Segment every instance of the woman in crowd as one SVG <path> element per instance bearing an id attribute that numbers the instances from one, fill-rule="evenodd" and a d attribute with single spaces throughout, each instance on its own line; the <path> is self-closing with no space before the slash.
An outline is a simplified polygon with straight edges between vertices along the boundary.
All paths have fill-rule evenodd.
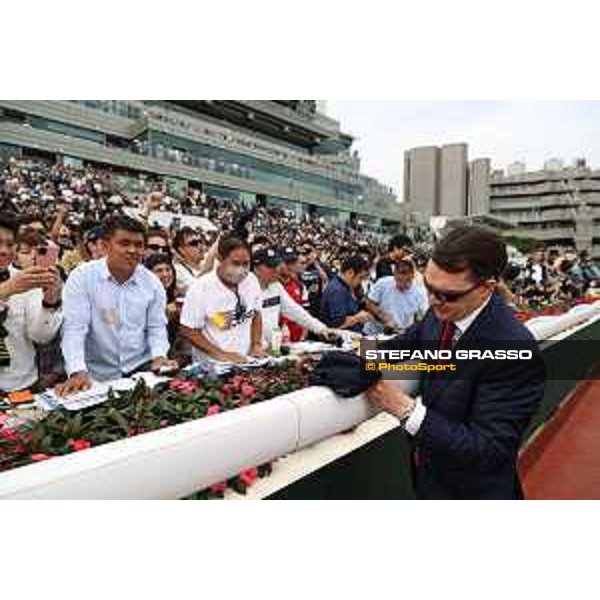
<path id="1" fill-rule="evenodd" d="M 20 270 L 27 269 L 34 266 L 37 248 L 43 244 L 43 239 L 39 232 L 35 229 L 25 228 L 18 233 L 16 241 L 16 249 L 15 258 L 13 265 L 15 268 Z"/>
<path id="2" fill-rule="evenodd" d="M 169 341 L 171 348 L 171 356 L 176 359 L 181 363 L 186 361 L 186 357 L 190 354 L 185 349 L 186 344 L 178 337 L 182 298 L 178 296 L 177 275 L 171 259 L 167 254 L 161 253 L 153 253 L 144 260 L 144 266 L 155 274 L 162 284 L 165 290 L 167 298 L 166 314 L 168 321 L 167 329 Z"/>

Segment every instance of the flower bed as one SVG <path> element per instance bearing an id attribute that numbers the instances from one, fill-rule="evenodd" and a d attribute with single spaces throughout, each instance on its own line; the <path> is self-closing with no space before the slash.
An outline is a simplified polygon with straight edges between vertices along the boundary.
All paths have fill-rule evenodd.
<path id="1" fill-rule="evenodd" d="M 195 379 L 177 378 L 151 389 L 141 380 L 132 390 L 124 392 L 110 392 L 108 400 L 100 405 L 78 411 L 56 410 L 37 420 L 17 418 L 0 413 L 0 471 L 6 470 L 67 454 L 193 420 L 212 416 L 219 413 L 270 399 L 307 386 L 312 363 L 309 359 L 264 367 L 251 371 L 235 371 L 219 378 Z M 247 470 L 235 477 L 196 494 L 197 499 L 222 496 L 227 486 L 241 493 L 258 478 L 270 473 L 270 465 L 263 465 Z"/>
<path id="2" fill-rule="evenodd" d="M 570 302 L 554 303 L 549 301 L 544 303 L 534 302 L 526 304 L 520 304 L 515 307 L 515 316 L 521 323 L 537 317 L 546 316 L 559 316 L 566 313 L 575 306 L 595 303 L 599 298 L 591 295 L 576 299 Z"/>

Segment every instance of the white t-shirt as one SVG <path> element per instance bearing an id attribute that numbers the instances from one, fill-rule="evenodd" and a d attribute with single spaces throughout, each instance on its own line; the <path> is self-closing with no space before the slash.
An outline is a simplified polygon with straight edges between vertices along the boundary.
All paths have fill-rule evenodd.
<path id="1" fill-rule="evenodd" d="M 176 259 L 173 263 L 175 271 L 178 290 L 181 295 L 185 294 L 193 283 L 199 279 L 200 270 L 188 266 L 183 264 Z"/>
<path id="2" fill-rule="evenodd" d="M 238 285 L 239 304 L 240 308 L 236 311 L 238 300 L 234 291 L 226 286 L 220 279 L 215 270 L 201 277 L 190 286 L 185 298 L 181 315 L 181 324 L 187 327 L 200 330 L 209 341 L 224 351 L 249 355 L 251 348 L 251 327 L 254 316 L 261 310 L 262 300 L 262 292 L 256 276 L 251 273 Z M 205 355 L 194 348 L 193 353 L 194 358 L 200 358 Z"/>
<path id="3" fill-rule="evenodd" d="M 280 316 L 283 315 L 292 321 L 314 333 L 319 333 L 326 330 L 327 326 L 313 317 L 299 304 L 291 297 L 280 282 L 277 281 L 270 284 L 265 288 L 261 290 L 262 304 L 263 345 L 266 347 L 270 345 L 273 331 L 279 326 Z"/>

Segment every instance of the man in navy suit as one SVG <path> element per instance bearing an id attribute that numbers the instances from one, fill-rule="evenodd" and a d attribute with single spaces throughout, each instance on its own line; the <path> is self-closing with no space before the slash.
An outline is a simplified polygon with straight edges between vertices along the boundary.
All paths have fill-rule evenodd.
<path id="1" fill-rule="evenodd" d="M 419 499 L 520 499 L 522 495 L 517 469 L 517 457 L 522 437 L 544 394 L 543 364 L 531 333 L 516 320 L 511 310 L 495 290 L 507 262 L 505 243 L 498 235 L 484 228 L 466 226 L 454 229 L 438 243 L 426 268 L 424 279 L 429 295 L 430 309 L 422 322 L 409 329 L 403 339 L 422 347 L 456 350 L 474 344 L 494 346 L 512 344 L 533 349 L 535 360 L 524 365 L 523 361 L 471 361 L 458 377 L 430 375 L 420 382 L 420 398 L 416 400 L 401 391 L 396 382 L 384 379 L 367 393 L 373 404 L 398 417 L 415 444 L 414 469 L 416 493 Z M 391 340 L 386 347 L 390 349 L 403 342 Z"/>

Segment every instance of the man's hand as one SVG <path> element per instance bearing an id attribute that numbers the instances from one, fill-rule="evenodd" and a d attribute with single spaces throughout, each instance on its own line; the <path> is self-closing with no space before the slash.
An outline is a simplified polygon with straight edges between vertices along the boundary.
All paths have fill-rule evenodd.
<path id="1" fill-rule="evenodd" d="M 416 403 L 415 400 L 402 391 L 399 386 L 397 381 L 387 380 L 380 380 L 377 384 L 368 390 L 366 394 L 368 399 L 372 403 L 378 408 L 395 416 L 400 419 L 406 417 L 414 408 Z"/>
<path id="2" fill-rule="evenodd" d="M 319 338 L 324 342 L 329 344 L 343 346 L 343 339 L 341 335 L 337 332 L 331 329 L 326 329 L 318 334 Z"/>
<path id="3" fill-rule="evenodd" d="M 56 285 L 56 275 L 54 271 L 43 267 L 38 267 L 34 266 L 24 270 L 14 275 L 7 281 L 0 285 L 0 300 L 8 300 L 11 296 L 29 291 L 36 288 L 47 288 Z"/>
<path id="4" fill-rule="evenodd" d="M 92 384 L 91 380 L 87 372 L 83 371 L 78 371 L 80 372 L 73 373 L 66 382 L 55 387 L 55 393 L 60 396 L 66 396 L 89 389 Z"/>
<path id="5" fill-rule="evenodd" d="M 181 307 L 176 301 L 171 303 L 167 304 L 166 311 L 167 317 L 169 321 L 178 321 L 180 317 Z"/>
<path id="6" fill-rule="evenodd" d="M 268 354 L 264 349 L 261 344 L 256 344 L 252 346 L 250 354 L 254 357 L 261 358 L 268 356 Z"/>
<path id="7" fill-rule="evenodd" d="M 353 318 L 354 319 L 356 323 L 365 324 L 370 321 L 373 320 L 373 317 L 369 312 L 362 310 L 361 311 L 354 315 Z"/>
<path id="8" fill-rule="evenodd" d="M 163 197 L 162 192 L 156 191 L 158 192 L 153 192 L 147 196 L 143 204 L 141 214 L 143 217 L 148 218 L 151 213 L 160 209 L 162 203 Z"/>
<path id="9" fill-rule="evenodd" d="M 43 287 L 44 292 L 43 297 L 44 301 L 49 304 L 57 304 L 61 298 L 62 285 L 62 281 L 58 271 L 56 268 L 51 268 L 47 270 L 52 274 L 53 279 L 53 283 L 47 286 Z"/>
<path id="10" fill-rule="evenodd" d="M 152 372 L 159 373 L 168 373 L 175 372 L 179 370 L 179 365 L 177 361 L 168 359 L 164 357 L 157 357 L 152 360 L 150 368 Z"/>

